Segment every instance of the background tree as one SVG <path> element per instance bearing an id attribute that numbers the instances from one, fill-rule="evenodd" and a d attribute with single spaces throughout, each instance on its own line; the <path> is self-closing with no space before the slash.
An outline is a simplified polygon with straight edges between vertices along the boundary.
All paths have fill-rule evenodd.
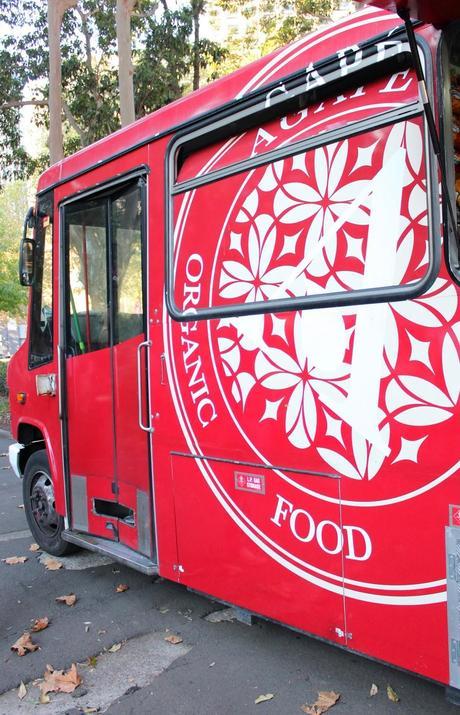
<path id="1" fill-rule="evenodd" d="M 19 240 L 22 230 L 22 219 L 25 215 L 28 207 L 28 187 L 24 181 L 9 182 L 0 195 L 0 253 L 1 257 L 0 266 L 0 313 L 6 313 L 11 317 L 24 315 L 28 294 L 27 289 L 20 286 L 18 278 L 18 252 Z"/>
<path id="2" fill-rule="evenodd" d="M 63 149 L 62 110 L 62 82 L 60 36 L 63 17 L 66 11 L 77 4 L 77 0 L 48 0 L 47 16 L 48 26 L 49 70 L 48 76 L 49 80 L 48 105 L 49 115 L 49 145 L 50 163 L 53 164 L 62 159 L 64 155 Z"/>
<path id="3" fill-rule="evenodd" d="M 218 71 L 227 73 L 280 47 L 306 34 L 323 23 L 331 20 L 332 14 L 340 4 L 340 0 L 209 0 L 208 10 L 211 27 L 217 30 L 226 24 L 228 33 L 221 40 L 229 50 L 224 61 L 219 66 Z"/>
<path id="4" fill-rule="evenodd" d="M 172 12 L 166 0 L 48 0 L 62 7 L 63 2 L 68 8 L 62 18 L 60 41 L 62 64 L 62 90 L 61 97 L 65 155 L 98 139 L 117 129 L 121 125 L 116 15 L 117 8 L 121 46 L 128 49 L 122 53 L 125 80 L 134 71 L 134 117 L 139 117 L 181 96 L 194 83 L 199 84 L 199 70 L 212 62 L 215 66 L 223 55 L 219 46 L 199 36 L 199 19 L 204 10 L 204 0 L 193 0 Z M 0 109 L 7 113 L 0 125 L 0 139 L 9 149 L 8 163 L 0 156 L 0 175 L 15 175 L 29 173 L 34 166 L 20 146 L 18 130 L 19 107 L 32 103 L 37 107 L 36 121 L 50 129 L 50 119 L 47 107 L 49 96 L 49 56 L 47 6 L 42 0 L 0 0 L 0 20 L 12 29 L 3 39 L 3 61 L 0 67 Z M 132 51 L 130 68 L 128 24 L 130 25 Z M 132 99 L 128 98 L 128 120 L 132 120 Z M 30 87 L 34 88 L 31 97 L 25 96 Z M 53 81 L 52 88 L 60 84 Z M 14 70 L 10 78 L 11 66 Z"/>
<path id="5" fill-rule="evenodd" d="M 118 65 L 121 125 L 125 126 L 131 123 L 135 120 L 134 90 L 133 73 L 131 31 L 131 17 L 137 0 L 117 0 L 116 11 L 116 23 L 118 58 Z"/>

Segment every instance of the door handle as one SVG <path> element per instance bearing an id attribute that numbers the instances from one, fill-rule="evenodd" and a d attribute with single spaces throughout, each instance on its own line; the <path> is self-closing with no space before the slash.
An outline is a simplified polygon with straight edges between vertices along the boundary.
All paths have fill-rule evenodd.
<path id="1" fill-rule="evenodd" d="M 151 341 L 147 340 L 140 343 L 137 348 L 137 379 L 138 401 L 138 418 L 139 426 L 142 430 L 150 433 L 154 431 L 154 430 L 150 422 L 150 415 L 148 391 L 148 368 L 147 371 L 147 405 L 148 425 L 144 425 L 142 417 L 142 409 L 143 405 L 142 394 L 142 367 L 141 363 L 142 351 L 144 348 L 148 350 L 151 346 Z M 148 360 L 147 362 L 147 369 L 148 367 Z"/>

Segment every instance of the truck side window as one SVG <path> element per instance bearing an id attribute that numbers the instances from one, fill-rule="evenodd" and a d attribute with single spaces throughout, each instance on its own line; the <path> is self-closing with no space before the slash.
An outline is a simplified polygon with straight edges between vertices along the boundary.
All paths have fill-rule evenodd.
<path id="1" fill-rule="evenodd" d="M 123 342 L 143 332 L 142 263 L 141 220 L 141 193 L 139 185 L 135 185 L 111 200 L 110 226 L 112 237 L 112 261 L 114 320 L 113 331 L 113 344 Z"/>
<path id="2" fill-rule="evenodd" d="M 77 355 L 105 348 L 109 345 L 107 267 L 107 200 L 89 200 L 79 202 L 67 210 L 66 217 L 67 251 L 67 313 L 68 353 Z"/>
<path id="3" fill-rule="evenodd" d="M 166 301 L 169 314 L 177 321 L 236 317 L 273 312 L 345 306 L 410 299 L 423 294 L 434 282 L 440 265 L 439 209 L 434 184 L 433 153 L 427 148 L 424 117 L 414 70 L 404 64 L 388 72 L 381 67 L 371 76 L 359 75 L 359 86 L 324 80 L 321 96 L 307 88 L 300 107 L 292 107 L 288 90 L 275 107 L 270 94 L 258 103 L 248 95 L 249 108 L 237 103 L 234 113 L 210 117 L 207 126 L 181 131 L 169 144 L 166 167 L 169 196 L 166 229 Z"/>
<path id="4" fill-rule="evenodd" d="M 143 332 L 142 253 L 141 226 L 142 204 L 140 183 L 131 183 L 70 204 L 65 211 L 66 253 L 67 355 L 74 356 L 99 350 L 129 339 Z"/>
<path id="5" fill-rule="evenodd" d="M 52 244 L 52 226 L 50 216 L 44 215 L 39 211 L 38 223 L 36 231 L 36 258 L 35 275 L 32 290 L 32 302 L 31 311 L 29 367 L 33 368 L 52 360 L 53 356 L 53 292 L 52 279 L 53 275 Z"/>

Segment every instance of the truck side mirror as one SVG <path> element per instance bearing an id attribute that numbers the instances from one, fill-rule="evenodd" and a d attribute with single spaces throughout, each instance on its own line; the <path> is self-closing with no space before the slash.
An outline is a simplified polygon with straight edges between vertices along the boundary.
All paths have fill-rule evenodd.
<path id="1" fill-rule="evenodd" d="M 35 240 L 27 236 L 27 230 L 35 227 L 35 214 L 32 206 L 27 213 L 24 223 L 23 236 L 20 244 L 19 261 L 19 281 L 22 286 L 31 286 L 33 282 L 35 266 Z"/>

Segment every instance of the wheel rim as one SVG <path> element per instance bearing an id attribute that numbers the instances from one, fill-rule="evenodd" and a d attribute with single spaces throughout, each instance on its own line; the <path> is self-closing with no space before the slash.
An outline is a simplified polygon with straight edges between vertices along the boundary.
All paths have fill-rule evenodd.
<path id="1" fill-rule="evenodd" d="M 46 536 L 54 536 L 58 530 L 59 522 L 59 517 L 55 510 L 55 501 L 53 485 L 50 476 L 43 472 L 38 472 L 34 477 L 30 494 L 30 503 L 32 516 L 39 530 Z"/>

